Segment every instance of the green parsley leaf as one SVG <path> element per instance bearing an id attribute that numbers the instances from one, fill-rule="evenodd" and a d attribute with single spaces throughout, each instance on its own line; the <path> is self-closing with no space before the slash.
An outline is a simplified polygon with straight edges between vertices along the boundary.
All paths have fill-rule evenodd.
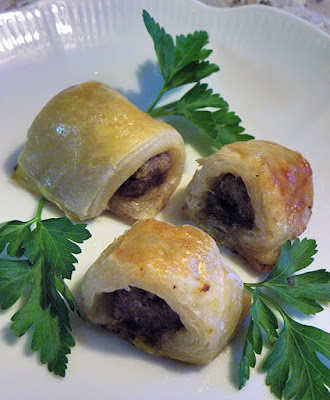
<path id="1" fill-rule="evenodd" d="M 71 328 L 67 309 L 63 301 L 53 289 L 53 285 L 51 281 L 51 276 L 45 268 L 44 260 L 39 259 L 37 264 L 34 267 L 34 273 L 30 291 L 27 300 L 20 310 L 13 315 L 11 328 L 16 336 L 19 337 L 23 335 L 33 326 L 34 328 L 31 345 L 32 351 L 40 351 L 40 359 L 42 363 L 48 363 L 49 370 L 60 376 L 65 376 L 65 371 L 68 360 L 66 356 L 71 352 L 70 347 L 74 347 L 74 341 L 72 336 L 69 332 Z"/>
<path id="2" fill-rule="evenodd" d="M 56 219 L 49 219 L 44 221 L 40 221 L 29 237 L 23 242 L 26 249 L 26 255 L 33 264 L 40 251 L 45 251 L 45 261 L 58 276 L 65 278 L 70 279 L 74 268 L 73 263 L 77 263 L 77 259 L 71 254 L 79 254 L 82 250 L 73 242 L 80 243 L 89 238 L 89 235 L 85 229 L 86 224 L 80 224 L 74 225 L 71 221 L 66 218 L 60 218 Z M 42 243 L 42 246 L 38 245 Z"/>
<path id="3" fill-rule="evenodd" d="M 246 339 L 243 350 L 242 360 L 239 366 L 238 374 L 239 382 L 239 389 L 241 389 L 250 376 L 250 367 L 255 367 L 256 363 L 256 358 L 255 353 L 260 354 L 262 348 L 263 342 L 260 326 L 251 319 L 249 325 Z"/>
<path id="4" fill-rule="evenodd" d="M 20 257 L 23 252 L 22 244 L 25 239 L 29 235 L 31 222 L 30 221 L 26 222 L 16 221 L 11 221 L 6 223 L 1 226 L 0 247 L 0 255 L 6 246 L 7 244 L 7 254 L 11 257 Z"/>
<path id="5" fill-rule="evenodd" d="M 82 252 L 76 243 L 82 243 L 91 236 L 84 224 L 74 224 L 65 218 L 41 220 L 41 213 L 44 201 L 40 200 L 36 217 L 27 222 L 14 221 L 4 224 L 0 229 L 0 240 L 2 252 L 6 248 L 7 255 L 15 259 L 0 258 L 0 308 L 6 309 L 12 306 L 24 294 L 25 302 L 13 316 L 11 328 L 15 335 L 20 337 L 33 328 L 31 347 L 32 351 L 39 351 L 41 362 L 47 364 L 49 371 L 53 371 L 56 375 L 65 376 L 68 361 L 67 357 L 75 343 L 71 333 L 71 327 L 68 306 L 80 315 L 78 306 L 72 294 L 64 281 L 65 278 L 71 278 L 74 268 L 73 264 L 78 260 L 72 255 Z"/>
<path id="6" fill-rule="evenodd" d="M 240 363 L 238 372 L 239 386 L 239 390 L 243 387 L 250 376 L 250 368 L 254 368 L 256 364 L 256 359 L 255 354 L 261 354 L 263 343 L 262 330 L 265 332 L 270 343 L 274 343 L 278 336 L 277 330 L 278 328 L 278 321 L 274 314 L 265 303 L 260 296 L 260 289 L 258 288 L 254 291 L 252 291 L 253 301 L 251 305 L 250 313 L 251 317 L 247 335 L 243 351 L 241 363 Z"/>
<path id="7" fill-rule="evenodd" d="M 280 257 L 276 265 L 267 278 L 263 283 L 263 286 L 282 299 L 288 302 L 306 315 L 318 313 L 324 309 L 316 300 L 330 299 L 330 273 L 323 269 L 299 275 L 293 274 L 310 265 L 313 260 L 312 256 L 316 253 L 316 241 L 305 239 L 301 241 L 297 238 L 292 244 L 288 241 L 282 247 Z"/>
<path id="8" fill-rule="evenodd" d="M 165 32 L 164 28 L 161 28 L 148 13 L 147 11 L 143 10 L 143 17 L 145 25 L 149 33 L 153 40 L 156 54 L 159 62 L 159 66 L 164 79 L 164 83 L 163 90 L 166 91 L 185 84 L 199 81 L 204 78 L 219 70 L 218 65 L 203 61 L 210 55 L 211 51 L 203 48 L 208 42 L 208 34 L 203 31 L 199 32 L 197 31 L 186 36 L 182 35 L 177 36 L 175 45 L 172 37 Z"/>
<path id="9" fill-rule="evenodd" d="M 29 262 L 21 260 L 17 261 L 16 260 L 12 260 L 0 259 L 0 308 L 5 309 L 10 308 L 22 295 L 30 284 L 30 283 L 33 278 L 33 270 L 30 266 Z"/>
<path id="10" fill-rule="evenodd" d="M 231 142 L 254 139 L 252 135 L 242 134 L 245 129 L 240 125 L 241 119 L 233 112 L 229 112 L 228 103 L 218 94 L 214 94 L 207 84 L 201 84 L 199 81 L 220 70 L 219 66 L 206 60 L 213 51 L 205 48 L 209 41 L 208 34 L 204 31 L 197 31 L 192 34 L 176 36 L 176 42 L 144 9 L 143 16 L 145 25 L 153 41 L 161 73 L 164 79 L 163 85 L 155 100 L 146 110 L 148 114 L 155 118 L 173 115 L 184 117 L 213 139 L 213 148 L 218 149 Z M 196 84 L 179 99 L 162 106 L 156 107 L 163 95 L 170 90 L 183 86 L 189 84 Z"/>
<path id="11" fill-rule="evenodd" d="M 267 372 L 266 383 L 271 386 L 271 391 L 280 399 L 284 391 L 284 396 L 288 399 L 292 398 L 306 400 L 324 400 L 330 398 L 328 389 L 325 387 L 330 385 L 330 371 L 320 360 L 317 354 L 318 353 L 330 360 L 330 335 L 323 331 L 314 327 L 300 324 L 296 322 L 283 313 L 284 321 L 284 326 L 277 342 L 265 361 L 263 365 L 263 370 Z"/>
<path id="12" fill-rule="evenodd" d="M 313 262 L 313 257 L 317 252 L 316 248 L 317 246 L 315 240 L 306 239 L 306 238 L 301 241 L 297 237 L 292 243 L 288 241 L 284 243 L 281 249 L 281 253 L 278 261 L 274 268 L 268 276 L 267 280 L 275 279 L 280 276 L 284 274 L 287 276 L 307 267 Z"/>
<path id="13" fill-rule="evenodd" d="M 275 267 L 264 281 L 260 283 L 244 283 L 245 288 L 253 299 L 250 315 L 250 323 L 243 351 L 238 373 L 239 379 L 239 388 L 243 387 L 249 378 L 251 368 L 256 367 L 256 355 L 261 353 L 263 345 L 259 330 L 265 333 L 270 344 L 270 351 L 263 365 L 263 370 L 267 373 L 266 382 L 270 387 L 272 391 L 280 400 L 284 394 L 285 399 L 306 400 L 321 400 L 329 399 L 330 371 L 319 355 L 330 361 L 330 334 L 314 327 L 301 324 L 295 321 L 282 307 L 293 306 L 301 312 L 307 315 L 322 311 L 322 307 L 317 301 L 322 300 L 330 300 L 330 274 L 323 269 L 299 274 L 294 274 L 310 265 L 316 252 L 316 241 L 305 239 L 301 241 L 297 239 L 292 242 L 287 241 L 282 247 L 280 257 Z M 280 331 L 277 314 L 282 318 L 283 326 Z M 283 301 L 283 306 L 279 306 L 279 300 Z"/>
<path id="14" fill-rule="evenodd" d="M 76 311 L 79 316 L 84 319 L 84 317 L 80 312 L 79 307 L 75 299 L 70 290 L 63 279 L 62 279 L 56 275 L 54 275 L 55 285 L 56 289 L 63 297 L 69 306 L 72 311 Z"/>
<path id="15" fill-rule="evenodd" d="M 278 323 L 277 319 L 274 314 L 264 301 L 260 298 L 259 293 L 260 295 L 260 289 L 256 289 L 254 295 L 253 304 L 252 302 L 250 313 L 252 320 L 260 326 L 266 334 L 270 343 L 273 344 L 276 340 L 278 336 L 277 330 L 278 328 Z M 261 354 L 261 350 L 256 353 Z"/>

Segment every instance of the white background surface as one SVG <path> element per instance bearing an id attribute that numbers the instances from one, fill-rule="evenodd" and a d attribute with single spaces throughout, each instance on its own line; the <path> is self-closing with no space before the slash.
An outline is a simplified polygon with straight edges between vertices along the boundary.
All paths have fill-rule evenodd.
<path id="1" fill-rule="evenodd" d="M 61 2 L 52 2 L 38 9 L 29 9 L 16 20 L 0 27 L 0 119 L 2 142 L 0 149 L 0 221 L 15 219 L 28 220 L 35 212 L 39 200 L 8 180 L 18 153 L 26 138 L 26 132 L 34 117 L 51 97 L 67 86 L 84 81 L 97 79 L 113 86 L 142 108 L 150 104 L 161 83 L 152 42 L 143 24 L 142 13 L 143 7 L 172 35 L 203 29 L 209 33 L 213 60 L 222 68 L 210 81 L 210 86 L 222 95 L 241 118 L 247 132 L 259 139 L 269 139 L 301 152 L 310 162 L 314 173 L 315 199 L 312 218 L 303 237 L 317 239 L 318 249 L 312 268 L 329 268 L 328 227 L 330 210 L 329 205 L 329 113 L 330 101 L 328 88 L 330 43 L 329 37 L 302 21 L 276 10 L 255 6 L 233 9 L 214 9 L 189 0 L 156 2 L 151 0 L 93 1 L 72 1 L 69 9 Z M 243 344 L 244 329 L 215 361 L 205 368 L 190 367 L 152 357 L 99 328 L 92 327 L 72 317 L 76 346 L 69 358 L 68 371 L 65 379 L 53 376 L 39 363 L 37 354 L 30 352 L 30 334 L 17 340 L 8 328 L 14 309 L 0 313 L 1 398 L 7 400 L 69 399 L 164 399 L 175 398 L 237 400 L 274 399 L 264 382 L 265 376 L 260 373 L 260 365 L 253 371 L 245 389 L 238 393 L 236 375 Z M 114 237 L 121 235 L 129 226 L 108 214 L 98 218 L 87 225 L 94 237 L 83 245 L 77 268 L 70 285 L 74 293 L 78 294 L 80 281 L 87 269 Z M 186 170 L 181 185 L 159 218 L 178 224 L 188 222 L 182 217 L 183 191 L 197 166 L 195 159 L 206 154 L 200 140 L 193 137 L 194 130 L 181 120 L 170 120 L 185 137 L 188 153 Z M 237 257 L 222 248 L 225 259 L 240 275 L 244 281 L 256 280 L 257 276 Z M 328 308 L 315 318 L 305 318 L 303 322 L 328 330 L 330 313 Z M 62 216 L 59 211 L 47 204 L 43 217 Z"/>

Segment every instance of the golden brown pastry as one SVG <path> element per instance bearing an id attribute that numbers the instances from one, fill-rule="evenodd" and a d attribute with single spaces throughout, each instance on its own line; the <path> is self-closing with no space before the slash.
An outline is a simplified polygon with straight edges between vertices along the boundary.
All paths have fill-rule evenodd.
<path id="1" fill-rule="evenodd" d="M 245 296 L 243 284 L 238 275 L 224 264 L 218 248 L 214 240 L 202 230 L 188 225 L 177 227 L 168 223 L 152 220 L 138 221 L 129 230 L 106 249 L 90 268 L 84 278 L 81 290 L 81 302 L 83 311 L 91 322 L 105 326 L 123 336 L 135 345 L 151 354 L 195 364 L 205 364 L 216 357 L 229 340 L 249 309 L 249 302 Z"/>
<path id="2" fill-rule="evenodd" d="M 137 108 L 118 92 L 99 82 L 86 82 L 64 90 L 51 99 L 36 117 L 29 130 L 26 143 L 18 158 L 18 164 L 12 178 L 32 192 L 49 200 L 62 209 L 69 218 L 84 220 L 100 215 L 103 211 L 108 209 L 130 222 L 140 219 L 152 217 L 163 208 L 180 181 L 185 161 L 185 152 L 182 137 L 174 128 L 163 122 L 152 118 Z"/>
<path id="3" fill-rule="evenodd" d="M 186 190 L 186 197 L 187 211 L 191 218 L 195 222 L 212 236 L 218 242 L 241 254 L 249 264 L 259 270 L 269 270 L 277 262 L 282 244 L 287 240 L 292 240 L 301 234 L 305 229 L 311 215 L 313 200 L 313 192 L 312 171 L 309 164 L 300 153 L 288 149 L 273 142 L 258 140 L 251 140 L 246 142 L 238 142 L 225 146 L 209 157 L 198 160 L 202 168 L 197 170 Z"/>

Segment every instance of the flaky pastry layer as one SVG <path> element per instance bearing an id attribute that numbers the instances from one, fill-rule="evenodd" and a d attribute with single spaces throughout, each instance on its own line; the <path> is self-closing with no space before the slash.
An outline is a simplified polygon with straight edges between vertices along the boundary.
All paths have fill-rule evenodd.
<path id="1" fill-rule="evenodd" d="M 183 326 L 175 332 L 165 333 L 155 346 L 145 342 L 144 336 L 138 334 L 131 339 L 134 344 L 152 354 L 195 364 L 205 364 L 215 358 L 227 343 L 239 325 L 248 310 L 242 282 L 236 273 L 225 265 L 215 242 L 209 235 L 197 228 L 187 225 L 177 227 L 168 223 L 152 220 L 138 221 L 129 230 L 106 249 L 88 271 L 83 281 L 81 291 L 81 305 L 89 320 L 96 324 L 107 325 L 111 324 L 111 318 L 108 311 L 110 306 L 105 300 L 104 294 L 124 290 L 128 291 L 132 288 L 138 288 L 158 296 L 179 316 Z"/>
<path id="2" fill-rule="evenodd" d="M 99 82 L 86 82 L 66 89 L 52 98 L 37 115 L 28 131 L 27 141 L 18 157 L 18 164 L 12 177 L 17 182 L 39 196 L 44 197 L 57 205 L 71 219 L 84 220 L 98 216 L 104 211 L 109 209 L 130 222 L 140 219 L 152 217 L 163 208 L 180 181 L 185 161 L 185 150 L 181 135 L 171 126 L 161 121 L 152 118 L 140 110 L 119 93 L 108 86 Z M 120 186 L 142 166 L 146 161 L 163 152 L 168 152 L 171 158 L 171 167 L 164 183 L 154 187 L 145 194 L 137 198 L 118 196 L 116 192 Z"/>
<path id="3" fill-rule="evenodd" d="M 246 142 L 237 142 L 223 147 L 209 157 L 199 160 L 201 168 L 197 170 L 187 188 L 185 197 L 189 216 L 219 243 L 242 255 L 250 265 L 259 270 L 270 270 L 277 261 L 282 244 L 287 240 L 292 240 L 298 236 L 304 231 L 312 213 L 313 195 L 313 184 L 311 167 L 307 160 L 299 153 L 272 142 L 259 140 L 251 140 Z M 232 178 L 231 184 L 236 185 L 236 189 L 225 187 L 218 189 L 223 199 L 219 200 L 220 207 L 228 208 L 232 207 L 232 213 L 237 213 L 239 209 L 245 221 L 240 224 L 239 218 L 235 215 L 231 217 L 234 222 L 230 223 L 226 222 L 214 211 L 210 210 L 210 193 L 215 193 L 221 182 L 228 178 Z M 233 199 L 239 190 L 245 190 L 249 200 L 240 209 L 230 200 L 226 191 L 231 190 Z M 244 215 L 244 211 L 250 212 L 250 221 Z M 252 211 L 247 209 L 252 205 Z M 246 188 L 242 189 L 242 182 Z M 237 180 L 241 182 L 240 187 Z"/>

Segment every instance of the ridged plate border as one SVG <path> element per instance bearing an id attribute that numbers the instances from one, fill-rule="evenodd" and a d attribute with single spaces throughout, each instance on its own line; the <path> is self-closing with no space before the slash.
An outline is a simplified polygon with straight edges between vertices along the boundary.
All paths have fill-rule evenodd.
<path id="1" fill-rule="evenodd" d="M 99 45 L 111 39 L 112 34 L 125 35 L 126 31 L 132 29 L 132 23 L 136 25 L 136 18 L 129 18 L 134 14 L 141 11 L 141 0 L 86 0 L 54 1 L 44 0 L 25 7 L 18 11 L 0 14 L 0 62 L 3 63 L 12 60 L 31 61 L 45 57 L 59 50 L 69 51 L 83 47 Z M 296 30 L 300 24 L 303 36 L 307 38 L 307 45 L 310 40 L 320 46 L 330 47 L 330 40 L 328 35 L 302 20 L 280 10 L 265 6 L 255 5 L 232 8 L 214 8 L 194 0 L 164 0 L 160 1 L 144 0 L 143 5 L 148 10 L 152 10 L 153 15 L 161 16 L 162 21 L 170 21 L 175 26 L 200 26 L 209 31 L 222 31 L 222 27 L 218 16 L 226 17 L 227 13 L 237 15 L 237 24 L 231 29 L 240 29 L 240 19 L 260 14 L 262 23 L 267 28 L 267 20 L 271 18 L 273 25 L 276 18 L 281 25 L 281 30 L 284 35 Z M 228 31 L 224 31 L 228 36 Z M 199 10 L 203 11 L 200 15 Z"/>

